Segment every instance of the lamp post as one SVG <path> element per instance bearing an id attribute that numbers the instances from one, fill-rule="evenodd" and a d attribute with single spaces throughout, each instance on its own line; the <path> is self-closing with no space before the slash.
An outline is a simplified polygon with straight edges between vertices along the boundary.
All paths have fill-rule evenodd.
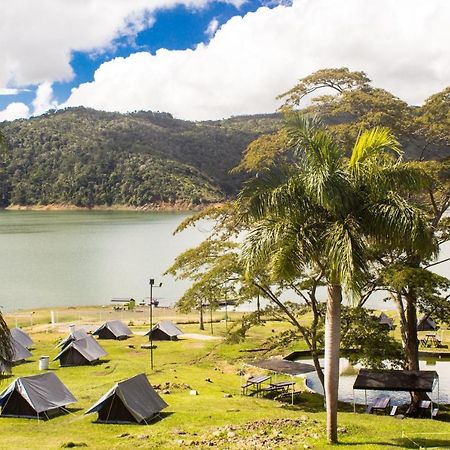
<path id="1" fill-rule="evenodd" d="M 150 331 L 149 335 L 150 341 L 150 360 L 151 370 L 153 371 L 154 366 L 153 361 L 153 339 L 152 335 L 153 321 L 153 288 L 155 284 L 155 279 L 151 278 L 149 281 L 150 289 L 150 294 L 149 313 L 149 317 Z M 162 286 L 162 282 L 158 284 L 160 285 L 154 287 L 160 287 Z"/>

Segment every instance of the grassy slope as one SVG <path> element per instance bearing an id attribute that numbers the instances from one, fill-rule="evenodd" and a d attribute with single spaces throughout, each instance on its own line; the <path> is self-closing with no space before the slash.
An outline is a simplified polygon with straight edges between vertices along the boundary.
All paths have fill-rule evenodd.
<path id="1" fill-rule="evenodd" d="M 145 337 L 136 335 L 127 341 L 101 341 L 109 355 L 101 364 L 89 367 L 59 368 L 57 362 L 52 362 L 50 368 L 65 383 L 78 399 L 72 414 L 47 421 L 1 418 L 0 448 L 41 449 L 53 449 L 69 442 L 84 443 L 91 449 L 123 449 L 132 447 L 173 449 L 213 437 L 217 428 L 229 424 L 239 425 L 262 419 L 303 418 L 302 426 L 288 426 L 282 429 L 282 436 L 293 436 L 291 440 L 280 440 L 278 448 L 303 448 L 305 443 L 313 448 L 326 447 L 324 436 L 325 420 L 321 397 L 304 392 L 298 404 L 292 408 L 271 400 L 239 396 L 242 379 L 237 373 L 243 366 L 241 361 L 249 356 L 239 350 L 257 347 L 272 331 L 284 327 L 278 322 L 267 326 L 254 329 L 247 343 L 237 345 L 225 344 L 220 341 L 183 340 L 178 342 L 158 342 L 155 354 L 155 373 L 149 374 L 149 351 L 140 349 L 140 344 L 146 342 Z M 166 383 L 186 383 L 199 391 L 199 396 L 190 396 L 188 389 L 175 389 L 163 397 L 169 405 L 165 412 L 164 419 L 149 426 L 96 424 L 94 415 L 83 416 L 84 411 L 116 382 L 140 372 L 146 372 L 153 384 Z M 418 419 L 399 420 L 394 418 L 351 413 L 347 405 L 342 405 L 339 422 L 344 431 L 339 438 L 344 446 L 373 449 L 389 446 L 400 448 L 419 448 L 407 438 L 426 446 L 447 445 L 450 440 L 450 424 L 442 420 L 450 420 L 450 413 L 442 414 L 440 420 Z M 37 361 L 40 355 L 56 355 L 55 344 L 65 333 L 40 331 L 32 334 L 35 344 L 32 361 L 14 368 L 14 376 L 28 375 L 37 372 Z M 259 443 L 264 441 L 263 429 L 252 430 L 245 427 L 236 431 L 237 436 L 257 433 Z M 185 332 L 198 332 L 196 325 L 184 325 Z M 48 312 L 36 311 L 35 318 L 39 323 Z M 224 333 L 224 324 L 215 325 L 215 333 Z M 256 448 L 239 444 L 230 448 Z M 224 392 L 233 394 L 233 398 L 224 398 Z M 69 319 L 82 315 L 78 310 Z M 268 430 L 268 436 L 272 435 L 277 430 Z M 5 387 L 11 380 L 2 382 Z M 221 448 L 227 445 L 222 442 Z"/>

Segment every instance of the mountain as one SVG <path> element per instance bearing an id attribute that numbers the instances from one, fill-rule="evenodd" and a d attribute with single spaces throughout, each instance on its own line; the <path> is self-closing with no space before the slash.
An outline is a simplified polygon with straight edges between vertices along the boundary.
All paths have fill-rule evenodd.
<path id="1" fill-rule="evenodd" d="M 237 165 L 247 145 L 262 133 L 275 131 L 281 120 L 278 114 L 236 117 L 218 121 L 193 122 L 175 119 L 169 113 L 149 112 L 138 112 L 126 114 L 103 112 L 80 107 L 50 112 L 38 117 L 1 123 L 0 130 L 6 144 L 2 150 L 0 170 L 0 206 L 61 204 L 88 207 L 99 205 L 125 205 L 138 207 L 150 204 L 168 203 L 199 204 L 220 201 L 236 193 L 243 179 L 243 175 L 229 175 L 230 169 Z"/>

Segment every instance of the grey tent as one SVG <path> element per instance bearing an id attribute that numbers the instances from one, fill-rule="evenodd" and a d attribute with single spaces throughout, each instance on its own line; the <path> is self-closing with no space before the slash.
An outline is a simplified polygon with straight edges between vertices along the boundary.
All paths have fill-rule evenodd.
<path id="1" fill-rule="evenodd" d="M 60 360 L 61 367 L 74 366 L 86 365 L 94 363 L 101 357 L 107 354 L 105 351 L 92 336 L 89 336 L 84 339 L 73 341 L 66 345 L 58 355 L 53 360 Z"/>
<path id="2" fill-rule="evenodd" d="M 179 335 L 184 333 L 175 325 L 169 321 L 162 321 L 154 326 L 150 331 L 145 334 L 155 340 L 177 340 Z"/>
<path id="3" fill-rule="evenodd" d="M 113 320 L 115 321 L 110 321 L 106 322 L 100 327 L 95 331 L 94 330 L 93 335 L 97 335 L 99 339 L 125 339 L 129 336 L 133 334 L 131 330 L 122 322 L 118 320 Z"/>
<path id="4" fill-rule="evenodd" d="M 37 418 L 44 417 L 48 418 L 65 409 L 67 405 L 77 402 L 75 398 L 62 382 L 58 378 L 55 374 L 50 372 L 32 376 L 17 378 L 0 396 L 1 416 L 8 416 Z"/>
<path id="5" fill-rule="evenodd" d="M 380 324 L 385 326 L 390 330 L 392 330 L 394 327 L 393 323 L 393 319 L 388 316 L 383 312 L 381 312 L 378 319 Z"/>
<path id="6" fill-rule="evenodd" d="M 29 335 L 24 331 L 20 328 L 14 328 L 10 330 L 11 336 L 24 347 L 29 348 L 33 345 L 33 342 Z"/>
<path id="7" fill-rule="evenodd" d="M 19 342 L 13 338 L 11 338 L 11 342 L 13 351 L 12 363 L 18 363 L 25 360 L 30 357 L 32 356 L 31 352 Z"/>
<path id="8" fill-rule="evenodd" d="M 428 316 L 424 315 L 419 320 L 417 326 L 417 331 L 432 331 L 436 330 L 437 327 L 435 322 L 430 318 Z"/>
<path id="9" fill-rule="evenodd" d="M 147 423 L 168 406 L 153 388 L 144 374 L 140 374 L 118 383 L 111 389 L 96 403 L 85 413 L 88 414 L 98 412 L 98 422 L 111 423 L 127 423 L 132 422 L 143 423 Z"/>
<path id="10" fill-rule="evenodd" d="M 90 335 L 86 333 L 85 329 L 79 328 L 81 329 L 72 329 L 67 337 L 62 340 L 57 346 L 58 347 L 64 348 L 72 342 L 90 337 Z"/>
<path id="11" fill-rule="evenodd" d="M 11 367 L 15 364 L 19 364 L 24 361 L 28 358 L 32 356 L 31 352 L 19 342 L 18 343 L 12 336 L 10 340 L 12 349 L 12 359 L 9 361 L 0 361 L 0 372 L 7 373 L 11 373 Z"/>

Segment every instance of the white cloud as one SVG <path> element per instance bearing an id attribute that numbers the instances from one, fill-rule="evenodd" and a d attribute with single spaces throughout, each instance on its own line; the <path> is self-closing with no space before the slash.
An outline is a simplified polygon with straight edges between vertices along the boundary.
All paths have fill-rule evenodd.
<path id="1" fill-rule="evenodd" d="M 0 111 L 0 122 L 5 121 L 10 121 L 22 118 L 27 118 L 29 115 L 29 109 L 27 105 L 23 103 L 19 102 L 14 102 L 9 104 L 6 108 Z"/>
<path id="2" fill-rule="evenodd" d="M 73 90 L 65 106 L 83 105 L 105 110 L 126 111 L 145 109 L 168 111 L 181 118 L 206 119 L 226 117 L 231 115 L 274 111 L 278 105 L 275 97 L 294 85 L 297 79 L 322 68 L 346 66 L 354 70 L 365 70 L 373 80 L 375 85 L 383 87 L 411 103 L 418 103 L 450 83 L 450 65 L 448 57 L 448 43 L 450 39 L 450 2 L 446 0 L 344 0 L 295 0 L 292 6 L 281 5 L 273 9 L 263 8 L 242 18 L 236 16 L 220 27 L 208 45 L 200 44 L 195 50 L 173 51 L 162 49 L 154 55 L 147 53 L 136 53 L 127 58 L 118 58 L 100 65 L 92 82 L 83 84 Z"/>
<path id="3" fill-rule="evenodd" d="M 212 38 L 216 32 L 219 26 L 219 21 L 215 18 L 213 18 L 208 25 L 207 29 L 206 29 L 205 33 L 208 37 Z"/>
<path id="4" fill-rule="evenodd" d="M 53 93 L 52 84 L 49 82 L 43 82 L 37 89 L 35 98 L 32 103 L 33 107 L 33 115 L 40 115 L 44 113 L 50 109 L 54 109 L 58 106 L 56 102 L 53 97 Z"/>
<path id="5" fill-rule="evenodd" d="M 16 95 L 20 92 L 18 89 L 10 88 L 0 88 L 0 96 L 3 96 Z"/>
<path id="6" fill-rule="evenodd" d="M 73 73 L 70 63 L 72 51 L 99 52 L 113 45 L 115 38 L 127 36 L 132 37 L 138 32 L 152 24 L 152 13 L 159 9 L 168 8 L 183 4 L 191 8 L 201 8 L 216 0 L 16 0 L 1 0 L 0 31 L 0 53 L 2 62 L 0 66 L 0 88 L 8 86 L 15 87 L 40 84 L 46 81 L 66 81 L 71 79 Z M 246 0 L 222 0 L 238 7 Z"/>

